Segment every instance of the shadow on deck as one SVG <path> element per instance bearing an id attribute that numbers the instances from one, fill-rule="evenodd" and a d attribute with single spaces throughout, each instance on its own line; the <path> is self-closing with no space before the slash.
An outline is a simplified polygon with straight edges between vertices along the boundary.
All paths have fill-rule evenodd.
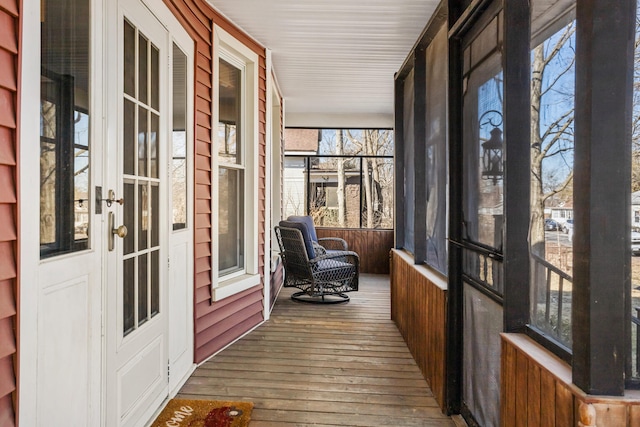
<path id="1" fill-rule="evenodd" d="M 250 427 L 279 426 L 454 426 L 452 419 L 442 414 L 427 384 L 390 316 L 389 276 L 384 275 L 362 275 L 359 292 L 350 293 L 351 301 L 347 304 L 327 306 L 297 303 L 290 300 L 292 289 L 283 289 L 278 299 L 270 320 L 199 367 L 183 387 L 177 397 L 198 399 L 245 400 L 255 402 Z"/>

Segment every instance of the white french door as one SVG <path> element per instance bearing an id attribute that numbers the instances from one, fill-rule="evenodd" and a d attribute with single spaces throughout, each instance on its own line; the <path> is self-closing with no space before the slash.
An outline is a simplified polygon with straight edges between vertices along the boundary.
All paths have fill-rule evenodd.
<path id="1" fill-rule="evenodd" d="M 22 86 L 20 179 L 21 221 L 21 287 L 20 416 L 21 426 L 142 426 L 193 369 L 193 98 L 194 42 L 161 0 L 49 0 L 40 4 L 25 2 L 24 25 L 23 44 Z"/>
<path id="2" fill-rule="evenodd" d="M 106 317 L 107 367 L 106 376 L 107 396 L 106 424 L 110 426 L 133 426 L 148 418 L 149 414 L 168 394 L 167 359 L 167 318 L 163 304 L 167 262 L 166 244 L 167 232 L 160 224 L 166 224 L 166 199 L 163 194 L 166 183 L 163 161 L 166 157 L 166 133 L 164 129 L 167 117 L 167 31 L 142 3 L 136 0 L 119 3 L 117 30 L 118 55 L 111 61 L 118 67 L 109 75 L 117 76 L 116 89 L 107 95 L 115 98 L 117 117 L 116 145 L 107 153 L 106 181 L 108 189 L 107 218 L 106 284 L 107 304 Z"/>
<path id="3" fill-rule="evenodd" d="M 171 386 L 175 387 L 193 364 L 192 347 L 192 291 L 188 258 L 191 244 L 189 223 L 173 232 L 171 201 L 181 196 L 173 191 L 175 152 L 171 146 L 180 143 L 186 153 L 180 159 L 188 163 L 186 151 L 189 147 L 189 116 L 187 83 L 189 50 L 178 43 L 164 24 L 139 0 L 120 1 L 117 17 L 117 52 L 112 73 L 116 89 L 108 93 L 117 118 L 114 147 L 107 154 L 105 180 L 107 184 L 106 199 L 113 199 L 106 208 L 108 242 L 105 255 L 106 317 L 106 426 L 135 426 L 145 423 L 170 393 L 169 371 L 173 367 Z M 188 174 L 182 169 L 182 203 L 187 207 L 190 202 Z M 169 257 L 176 245 L 183 248 L 169 271 Z M 176 74 L 186 89 L 173 91 L 173 78 Z M 174 55 L 182 65 L 171 68 Z"/>

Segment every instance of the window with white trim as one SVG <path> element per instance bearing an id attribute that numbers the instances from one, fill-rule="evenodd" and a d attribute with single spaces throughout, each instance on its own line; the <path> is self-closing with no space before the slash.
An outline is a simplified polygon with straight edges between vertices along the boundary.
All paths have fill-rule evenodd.
<path id="1" fill-rule="evenodd" d="M 214 33 L 214 44 L 216 48 L 214 63 L 214 111 L 212 171 L 213 185 L 212 201 L 213 213 L 213 242 L 214 252 L 212 259 L 214 273 L 212 294 L 213 300 L 219 300 L 259 284 L 257 235 L 258 223 L 257 203 L 258 193 L 257 171 L 258 129 L 257 123 L 258 93 L 258 55 L 223 30 L 216 26 Z"/>

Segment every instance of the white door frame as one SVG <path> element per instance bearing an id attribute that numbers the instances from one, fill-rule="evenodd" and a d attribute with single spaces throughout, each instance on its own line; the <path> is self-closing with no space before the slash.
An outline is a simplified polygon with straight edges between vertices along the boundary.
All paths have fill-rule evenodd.
<path id="1" fill-rule="evenodd" d="M 44 390 L 38 376 L 38 352 L 43 347 L 38 335 L 45 321 L 40 310 L 44 294 L 39 283 L 49 279 L 48 275 L 57 274 L 57 264 L 88 270 L 94 278 L 89 279 L 87 312 L 90 317 L 89 324 L 88 351 L 91 362 L 87 395 L 87 418 L 80 418 L 71 410 L 62 411 L 69 425 L 106 425 L 105 356 L 107 342 L 103 339 L 106 320 L 106 273 L 102 267 L 107 215 L 103 205 L 103 215 L 92 214 L 91 233 L 91 249 L 41 261 L 39 243 L 39 213 L 38 202 L 40 195 L 39 170 L 40 144 L 40 44 L 41 9 L 40 2 L 24 1 L 21 12 L 21 25 L 26 30 L 21 32 L 20 97 L 20 111 L 18 127 L 19 161 L 19 260 L 19 298 L 20 326 L 19 377 L 20 423 L 25 426 L 50 425 L 47 414 L 43 412 L 43 398 L 39 400 L 37 396 L 60 396 L 60 386 Z M 116 141 L 118 127 L 106 126 L 107 111 L 110 107 L 107 95 L 111 87 L 105 82 L 109 57 L 113 52 L 108 21 L 117 15 L 117 2 L 105 0 L 91 0 L 91 104 L 91 169 L 90 198 L 94 199 L 95 186 L 102 186 L 104 198 L 109 187 L 105 184 L 102 160 L 108 144 L 102 141 Z M 161 0 L 143 0 L 153 9 L 153 13 L 173 32 L 177 24 L 181 32 L 187 34 Z M 193 270 L 185 272 L 191 279 L 186 282 L 189 302 L 187 324 L 190 345 L 187 357 L 191 362 L 189 369 L 193 370 Z M 193 133 L 193 68 L 194 56 L 191 52 L 188 87 L 190 91 L 188 102 L 190 127 Z M 193 153 L 190 152 L 189 180 L 190 220 L 193 227 Z M 194 229 L 190 228 L 188 240 L 188 259 L 192 259 Z M 190 370 L 175 385 L 174 393 L 188 377 Z M 54 281 L 75 280 L 70 277 L 55 277 Z M 189 51 L 184 45 L 180 45 L 184 52 Z M 189 45 L 194 42 L 187 36 Z M 95 203 L 90 207 L 95 213 Z"/>
<path id="2" fill-rule="evenodd" d="M 275 253 L 279 252 L 278 244 L 275 238 L 274 227 L 281 218 L 282 182 L 282 158 L 281 154 L 282 142 L 282 131 L 284 127 L 284 101 L 273 69 L 272 54 L 271 50 L 267 49 L 266 54 L 267 83 L 266 92 L 267 115 L 266 122 L 266 172 L 265 195 L 266 199 L 265 210 L 265 228 L 264 269 L 263 314 L 265 321 L 270 318 L 271 308 L 271 281 L 273 258 Z M 278 197 L 278 202 L 274 204 L 274 197 Z"/>

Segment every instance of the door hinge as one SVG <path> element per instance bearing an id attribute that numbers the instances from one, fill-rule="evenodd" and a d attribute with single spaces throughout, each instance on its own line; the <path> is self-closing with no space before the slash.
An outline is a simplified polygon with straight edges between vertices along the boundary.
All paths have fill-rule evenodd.
<path id="1" fill-rule="evenodd" d="M 167 381 L 169 381 L 170 375 L 170 360 L 168 360 L 167 363 Z"/>

